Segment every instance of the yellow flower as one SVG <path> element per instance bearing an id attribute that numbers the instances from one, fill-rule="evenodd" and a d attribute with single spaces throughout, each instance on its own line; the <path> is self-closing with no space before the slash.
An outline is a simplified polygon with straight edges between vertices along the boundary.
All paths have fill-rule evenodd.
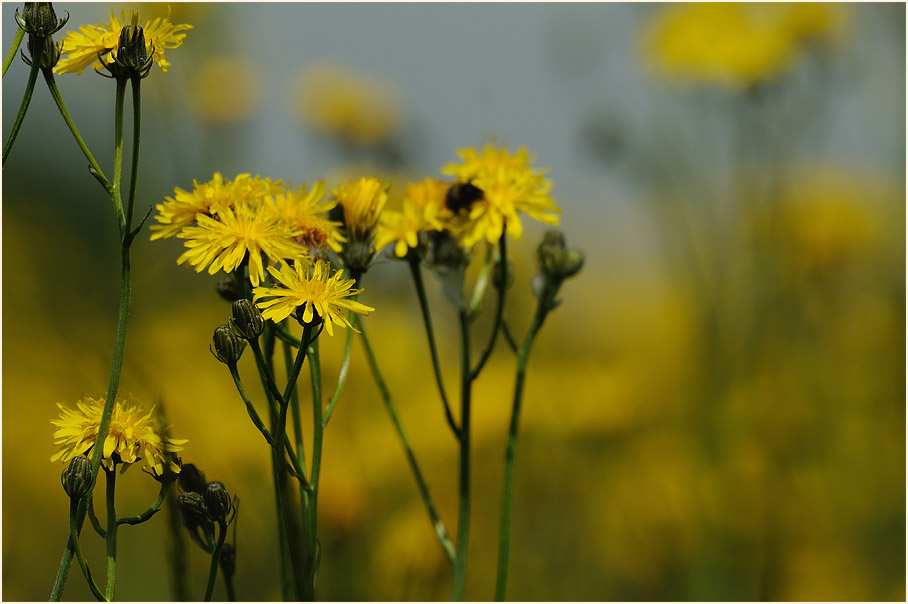
<path id="1" fill-rule="evenodd" d="M 102 71 L 105 65 L 112 62 L 111 51 L 117 48 L 121 30 L 128 22 L 124 10 L 118 18 L 112 10 L 109 27 L 102 25 L 92 25 L 80 26 L 79 32 L 69 31 L 63 41 L 63 46 L 66 56 L 60 60 L 54 69 L 54 73 L 60 74 L 73 72 L 79 74 L 87 67 L 91 66 L 95 71 Z M 149 56 L 154 49 L 153 59 L 164 73 L 170 64 L 165 58 L 164 50 L 181 46 L 186 34 L 181 32 L 194 28 L 189 24 L 173 25 L 168 18 L 154 18 L 144 24 L 144 35 Z"/>
<path id="2" fill-rule="evenodd" d="M 253 201 L 266 196 L 284 192 L 280 182 L 258 176 L 252 177 L 248 174 L 239 174 L 234 181 L 224 181 L 222 175 L 216 172 L 211 181 L 201 184 L 194 180 L 194 190 L 190 192 L 175 187 L 175 197 L 165 197 L 165 203 L 155 206 L 159 213 L 153 218 L 161 224 L 151 226 L 151 240 L 173 237 L 185 227 L 195 222 L 198 214 L 213 216 L 220 207 L 233 207 L 240 203 Z"/>
<path id="3" fill-rule="evenodd" d="M 165 466 L 175 473 L 181 472 L 172 453 L 182 450 L 187 440 L 173 439 L 157 431 L 155 424 L 156 417 L 153 408 L 145 412 L 139 407 L 118 400 L 114 403 L 107 436 L 103 443 L 102 466 L 112 471 L 118 463 L 123 465 L 121 472 L 134 463 L 141 460 L 144 470 L 160 477 L 164 472 Z M 54 444 L 61 449 L 51 457 L 51 462 L 60 461 L 65 463 L 78 455 L 88 455 L 97 440 L 104 404 L 104 400 L 87 397 L 77 402 L 75 411 L 58 403 L 62 415 L 51 423 L 58 428 L 54 434 Z"/>
<path id="4" fill-rule="evenodd" d="M 261 104 L 263 88 L 260 75 L 252 61 L 243 57 L 211 56 L 203 59 L 194 74 L 187 83 L 187 103 L 191 113 L 208 122 L 225 124 L 238 123 L 250 118 Z"/>
<path id="5" fill-rule="evenodd" d="M 336 252 L 340 252 L 346 239 L 340 231 L 341 223 L 329 220 L 328 214 L 336 205 L 337 201 L 321 201 L 325 191 L 325 183 L 319 181 L 307 193 L 305 184 L 296 191 L 276 194 L 270 200 L 274 207 L 274 212 L 284 221 L 299 231 L 297 242 L 311 249 L 329 247 Z"/>
<path id="6" fill-rule="evenodd" d="M 649 25 L 644 37 L 646 52 L 654 66 L 667 76 L 685 80 L 713 82 L 735 87 L 744 87 L 776 76 L 790 67 L 803 44 L 810 39 L 834 37 L 844 21 L 841 8 L 825 3 L 717 3 L 675 4 L 664 8 Z"/>
<path id="7" fill-rule="evenodd" d="M 367 237 L 378 223 L 379 217 L 388 199 L 387 186 L 383 185 L 378 179 L 370 177 L 363 177 L 356 181 L 351 181 L 346 185 L 340 185 L 331 192 L 344 209 L 344 222 L 348 235 Z"/>
<path id="8" fill-rule="evenodd" d="M 375 248 L 379 250 L 389 243 L 395 242 L 394 253 L 399 257 L 405 257 L 408 249 L 417 247 L 419 233 L 430 230 L 444 230 L 444 221 L 452 215 L 444 204 L 447 185 L 436 179 L 426 178 L 423 183 L 408 183 L 403 202 L 403 207 L 401 212 L 386 210 L 382 213 L 375 237 Z"/>
<path id="9" fill-rule="evenodd" d="M 228 274 L 236 269 L 248 258 L 249 278 L 253 286 L 257 286 L 264 278 L 263 254 L 275 263 L 285 259 L 302 260 L 307 257 L 307 250 L 298 244 L 295 239 L 300 232 L 281 220 L 266 203 L 241 202 L 233 207 L 221 206 L 215 217 L 197 214 L 197 226 L 187 226 L 176 237 L 186 240 L 185 245 L 188 249 L 178 258 L 177 263 L 189 262 L 199 273 L 207 267 L 210 275 L 221 270 Z"/>
<path id="10" fill-rule="evenodd" d="M 473 148 L 457 151 L 464 163 L 460 165 L 450 164 L 442 169 L 443 173 L 455 175 L 461 182 L 468 182 L 481 190 L 484 196 L 464 210 L 469 222 L 465 226 L 460 242 L 462 246 L 469 247 L 484 239 L 493 244 L 499 240 L 506 226 L 509 233 L 517 240 L 522 236 L 522 225 L 517 213 L 522 212 L 534 219 L 547 224 L 559 224 L 557 215 L 560 211 L 550 194 L 551 182 L 545 178 L 542 171 L 531 168 L 532 159 L 523 147 L 512 155 L 505 148 L 497 149 L 492 145 L 487 145 L 479 155 Z"/>
<path id="11" fill-rule="evenodd" d="M 343 270 L 337 270 L 329 278 L 330 265 L 322 260 L 311 266 L 298 262 L 291 266 L 287 263 L 282 263 L 280 271 L 269 265 L 268 270 L 282 287 L 256 287 L 253 291 L 254 298 L 265 319 L 278 322 L 288 317 L 301 306 L 305 307 L 300 316 L 303 323 L 312 323 L 316 313 L 323 320 L 329 335 L 333 335 L 332 324 L 353 329 L 351 324 L 340 310 L 345 309 L 363 315 L 376 310 L 351 298 L 361 293 L 362 289 L 352 289 L 355 280 L 343 278 Z M 272 298 L 264 301 L 259 301 L 264 298 Z"/>

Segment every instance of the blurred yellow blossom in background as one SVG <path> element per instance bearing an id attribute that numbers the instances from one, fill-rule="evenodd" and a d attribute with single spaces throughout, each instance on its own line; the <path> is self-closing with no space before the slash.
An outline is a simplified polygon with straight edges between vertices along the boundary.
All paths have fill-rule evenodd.
<path id="1" fill-rule="evenodd" d="M 210 56 L 201 59 L 200 64 L 193 68 L 194 75 L 187 81 L 186 96 L 188 106 L 194 116 L 208 122 L 228 124 L 240 122 L 250 119 L 261 104 L 262 94 L 261 89 L 262 81 L 253 63 L 248 58 L 232 56 Z"/>

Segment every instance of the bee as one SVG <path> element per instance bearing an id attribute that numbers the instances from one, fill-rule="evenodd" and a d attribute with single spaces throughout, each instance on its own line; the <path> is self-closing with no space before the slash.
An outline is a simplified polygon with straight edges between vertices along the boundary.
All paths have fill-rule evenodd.
<path id="1" fill-rule="evenodd" d="M 477 201 L 483 199 L 484 195 L 482 190 L 469 182 L 464 183 L 455 183 L 448 188 L 445 198 L 445 204 L 449 210 L 455 213 L 468 209 Z"/>

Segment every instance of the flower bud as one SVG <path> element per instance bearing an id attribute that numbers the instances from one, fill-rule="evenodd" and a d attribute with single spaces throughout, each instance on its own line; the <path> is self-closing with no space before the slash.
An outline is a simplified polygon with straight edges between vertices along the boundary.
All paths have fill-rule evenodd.
<path id="1" fill-rule="evenodd" d="M 243 297 L 242 289 L 239 283 L 233 278 L 227 277 L 218 281 L 217 286 L 217 292 L 221 298 L 229 302 L 233 302 L 238 300 Z"/>
<path id="2" fill-rule="evenodd" d="M 541 302 L 546 305 L 549 310 L 553 309 L 561 302 L 555 298 L 563 280 L 577 274 L 584 264 L 584 254 L 577 250 L 567 250 L 563 235 L 558 231 L 550 230 L 545 233 L 543 241 L 537 248 L 538 272 L 532 283 L 533 292 Z"/>
<path id="3" fill-rule="evenodd" d="M 235 547 L 231 544 L 225 542 L 222 546 L 219 562 L 222 573 L 227 577 L 231 577 L 235 574 L 236 566 L 236 554 Z"/>
<path id="4" fill-rule="evenodd" d="M 49 37 L 61 29 L 69 19 L 68 12 L 66 18 L 59 21 L 51 3 L 32 3 L 28 2 L 24 4 L 22 16 L 20 17 L 17 10 L 15 14 L 15 18 L 20 27 L 27 33 L 32 36 L 43 37 Z"/>
<path id="5" fill-rule="evenodd" d="M 203 525 L 209 521 L 202 495 L 195 492 L 183 492 L 178 497 L 178 503 L 181 516 L 184 524 L 189 530 L 193 530 L 198 527 Z"/>
<path id="6" fill-rule="evenodd" d="M 228 365 L 235 365 L 241 356 L 245 347 L 246 342 L 239 337 L 229 325 L 221 325 L 215 329 L 212 345 L 210 347 L 212 354 L 220 361 Z"/>
<path id="7" fill-rule="evenodd" d="M 91 468 L 91 462 L 89 458 L 85 456 L 77 456 L 72 459 L 67 467 L 62 474 L 61 479 L 64 490 L 69 497 L 74 500 L 78 500 L 91 490 L 93 481 L 93 476 Z"/>
<path id="8" fill-rule="evenodd" d="M 244 339 L 248 341 L 255 340 L 262 332 L 264 327 L 264 323 L 262 315 L 258 308 L 248 299 L 242 298 L 234 302 L 232 306 L 232 316 L 229 320 L 230 326 Z"/>
<path id="9" fill-rule="evenodd" d="M 204 502 L 209 518 L 215 521 L 221 522 L 225 521 L 233 508 L 233 504 L 229 494 L 222 483 L 216 481 L 208 483 L 204 495 Z"/>
<path id="10" fill-rule="evenodd" d="M 145 65 L 148 59 L 143 28 L 137 24 L 137 19 L 134 14 L 133 22 L 123 27 L 120 33 L 117 51 L 117 56 L 118 60 L 126 65 L 135 69 L 139 69 Z"/>

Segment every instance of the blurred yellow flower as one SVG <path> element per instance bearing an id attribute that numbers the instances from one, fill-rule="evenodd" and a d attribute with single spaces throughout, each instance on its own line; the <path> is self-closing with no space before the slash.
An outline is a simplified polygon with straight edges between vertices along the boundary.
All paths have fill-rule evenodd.
<path id="1" fill-rule="evenodd" d="M 417 248 L 419 233 L 430 230 L 443 230 L 445 225 L 442 220 L 451 216 L 444 204 L 445 195 L 448 185 L 436 179 L 427 177 L 422 183 L 408 183 L 406 190 L 401 211 L 386 210 L 382 212 L 375 238 L 375 249 L 380 250 L 390 243 L 395 242 L 394 254 L 402 259 L 407 253 L 408 248 Z"/>
<path id="2" fill-rule="evenodd" d="M 58 63 L 53 72 L 59 74 L 74 72 L 80 75 L 85 68 L 90 66 L 96 71 L 104 70 L 104 66 L 112 62 L 111 51 L 117 48 L 121 30 L 128 22 L 124 10 L 118 18 L 112 10 L 109 26 L 99 25 L 80 26 L 79 32 L 69 31 L 63 41 L 63 48 L 66 54 Z M 189 24 L 174 25 L 166 18 L 159 17 L 145 23 L 144 34 L 147 49 L 150 57 L 153 49 L 153 59 L 164 73 L 170 64 L 165 58 L 165 50 L 181 46 L 186 33 L 179 33 L 194 28 Z"/>
<path id="3" fill-rule="evenodd" d="M 844 21 L 844 13 L 841 7 L 826 3 L 733 3 L 718 2 L 669 5 L 663 8 L 649 24 L 644 34 L 645 53 L 652 64 L 666 76 L 683 80 L 712 82 L 734 87 L 744 87 L 776 76 L 790 67 L 804 43 L 813 38 L 831 38 L 839 32 Z"/>
<path id="4" fill-rule="evenodd" d="M 198 214 L 212 216 L 222 207 L 232 207 L 240 203 L 256 200 L 265 196 L 278 194 L 284 192 L 280 180 L 276 181 L 258 176 L 252 177 L 248 174 L 240 174 L 232 181 L 224 181 L 222 175 L 216 171 L 211 181 L 204 183 L 193 182 L 194 188 L 192 192 L 176 187 L 174 197 L 165 197 L 165 203 L 156 205 L 158 212 L 154 219 L 161 224 L 151 226 L 151 240 L 173 237 L 185 227 L 196 221 Z"/>
<path id="5" fill-rule="evenodd" d="M 506 148 L 497 149 L 491 144 L 485 147 L 481 154 L 471 148 L 459 150 L 458 154 L 463 160 L 462 164 L 449 164 L 442 169 L 442 173 L 455 175 L 461 182 L 468 182 L 481 190 L 484 195 L 465 210 L 469 219 L 460 243 L 468 248 L 483 239 L 493 244 L 499 240 L 505 228 L 516 239 L 520 239 L 523 229 L 517 212 L 522 212 L 534 219 L 547 224 L 559 224 L 557 215 L 560 211 L 550 194 L 551 182 L 543 176 L 544 171 L 534 169 L 529 165 L 533 162 L 524 147 L 511 155 Z"/>
<path id="6" fill-rule="evenodd" d="M 178 265 L 187 262 L 200 272 L 207 267 L 210 275 L 220 270 L 229 273 L 237 269 L 244 260 L 248 261 L 249 278 L 253 286 L 257 286 L 264 278 L 263 254 L 275 263 L 285 259 L 302 260 L 307 258 L 307 250 L 295 241 L 300 232 L 280 219 L 266 204 L 244 201 L 232 207 L 220 207 L 215 217 L 197 214 L 197 226 L 187 226 L 176 236 L 185 240 L 186 251 L 177 260 Z"/>
<path id="7" fill-rule="evenodd" d="M 315 130 L 356 144 L 367 145 L 376 144 L 386 140 L 393 135 L 399 126 L 401 118 L 401 104 L 398 93 L 389 85 L 379 80 L 371 79 L 348 69 L 325 63 L 309 67 L 299 77 L 296 96 L 299 101 L 297 108 L 300 120 Z"/>
<path id="8" fill-rule="evenodd" d="M 354 279 L 343 279 L 343 270 L 338 270 L 329 276 L 331 268 L 327 262 L 319 261 L 310 266 L 305 263 L 297 262 L 292 266 L 285 262 L 279 270 L 269 266 L 269 271 L 281 287 L 256 287 L 253 291 L 255 301 L 262 310 L 264 319 L 278 322 L 288 317 L 302 305 L 304 308 L 300 317 L 303 323 L 312 323 L 316 313 L 323 320 L 329 335 L 333 335 L 332 324 L 353 329 L 351 324 L 341 311 L 345 309 L 363 315 L 376 310 L 350 298 L 360 293 L 362 289 L 351 289 L 355 284 Z M 259 301 L 264 298 L 272 298 L 264 301 Z"/>
<path id="9" fill-rule="evenodd" d="M 387 185 L 383 185 L 377 178 L 369 177 L 363 177 L 357 180 L 352 180 L 346 185 L 340 185 L 331 191 L 338 201 L 344 208 L 344 224 L 348 235 L 358 236 L 367 239 L 378 223 L 379 217 L 388 199 Z"/>
<path id="10" fill-rule="evenodd" d="M 307 193 L 305 185 L 294 191 L 274 195 L 271 199 L 276 214 L 283 220 L 299 231 L 297 242 L 309 248 L 329 248 L 337 252 L 342 250 L 341 244 L 347 240 L 340 231 L 341 223 L 329 220 L 328 214 L 336 205 L 336 200 L 322 201 L 325 190 L 325 183 L 321 181 L 314 184 Z"/>
<path id="11" fill-rule="evenodd" d="M 253 63 L 247 59 L 240 57 L 211 56 L 203 59 L 192 77 L 187 83 L 187 103 L 190 110 L 194 115 L 205 121 L 219 123 L 236 123 L 247 119 L 255 112 L 261 101 L 261 90 L 260 79 Z"/>
<path id="12" fill-rule="evenodd" d="M 110 420 L 108 434 L 103 444 L 102 466 L 111 471 L 118 464 L 122 464 L 122 471 L 135 462 L 142 460 L 144 470 L 157 476 L 162 476 L 166 465 L 169 470 L 179 474 L 180 470 L 172 453 L 182 450 L 187 440 L 170 438 L 156 430 L 156 417 L 153 409 L 144 412 L 140 407 L 117 400 L 114 405 Z M 105 400 L 86 397 L 77 402 L 75 410 L 58 403 L 62 415 L 51 423 L 58 428 L 54 434 L 54 444 L 61 449 L 51 457 L 51 462 L 59 461 L 66 462 L 79 455 L 88 455 L 97 440 Z"/>

